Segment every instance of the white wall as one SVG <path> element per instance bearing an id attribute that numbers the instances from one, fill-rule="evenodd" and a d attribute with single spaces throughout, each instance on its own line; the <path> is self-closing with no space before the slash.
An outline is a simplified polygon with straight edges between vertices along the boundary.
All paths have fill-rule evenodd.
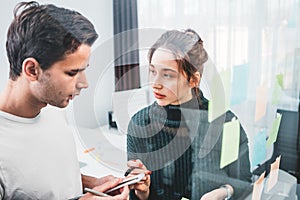
<path id="1" fill-rule="evenodd" d="M 58 6 L 64 7 L 78 11 L 92 21 L 100 37 L 94 45 L 92 55 L 90 62 L 90 66 L 87 70 L 87 74 L 90 86 L 87 90 L 82 92 L 81 96 L 76 98 L 74 102 L 67 110 L 72 110 L 73 107 L 75 112 L 69 112 L 75 114 L 76 123 L 83 126 L 92 127 L 98 126 L 97 121 L 102 125 L 107 123 L 107 111 L 111 109 L 111 94 L 113 90 L 113 71 L 112 65 L 108 65 L 108 63 L 112 63 L 113 59 L 113 44 L 112 40 L 113 32 L 113 6 L 112 1 L 102 0 L 87 0 L 83 1 L 65 0 L 40 0 L 39 3 L 52 3 Z M 1 16 L 0 37 L 0 59 L 1 63 L 0 82 L 0 92 L 4 89 L 8 76 L 9 66 L 6 54 L 5 46 L 7 29 L 13 18 L 13 10 L 16 4 L 21 1 L 13 0 L 4 0 L 0 9 Z M 95 90 L 97 82 L 103 83 L 97 86 L 101 90 L 101 94 L 95 95 L 94 88 Z M 94 98 L 96 103 L 95 106 L 90 103 Z M 95 113 L 97 117 L 93 117 Z"/>

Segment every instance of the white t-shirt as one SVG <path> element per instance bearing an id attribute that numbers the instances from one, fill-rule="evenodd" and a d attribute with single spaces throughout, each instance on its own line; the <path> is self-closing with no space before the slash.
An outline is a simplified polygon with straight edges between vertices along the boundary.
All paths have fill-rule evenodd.
<path id="1" fill-rule="evenodd" d="M 76 149 L 72 131 L 67 124 L 64 112 L 52 106 L 46 106 L 36 118 L 24 118 L 16 116 L 0 111 L 0 199 L 41 199 L 54 200 L 67 199 L 78 195 L 82 192 L 82 188 L 80 171 L 76 153 Z"/>

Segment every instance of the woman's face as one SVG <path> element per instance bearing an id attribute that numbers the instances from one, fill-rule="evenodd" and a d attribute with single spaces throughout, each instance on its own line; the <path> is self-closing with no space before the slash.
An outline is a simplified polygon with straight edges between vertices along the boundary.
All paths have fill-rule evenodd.
<path id="1" fill-rule="evenodd" d="M 193 84 L 189 83 L 185 75 L 179 72 L 178 65 L 173 54 L 170 51 L 163 49 L 158 48 L 154 53 L 149 67 L 149 81 L 151 85 L 154 96 L 157 102 L 160 106 L 173 105 L 178 105 L 188 101 L 192 98 L 192 94 L 191 89 Z"/>

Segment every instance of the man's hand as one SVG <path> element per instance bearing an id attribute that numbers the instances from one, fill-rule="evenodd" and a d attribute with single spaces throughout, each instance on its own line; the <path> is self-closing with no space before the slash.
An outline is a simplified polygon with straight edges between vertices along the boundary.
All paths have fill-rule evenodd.
<path id="1" fill-rule="evenodd" d="M 115 194 L 114 196 L 106 197 L 102 197 L 94 195 L 88 192 L 88 193 L 81 198 L 79 199 L 82 200 L 104 200 L 128 200 L 129 190 L 128 186 L 124 186 L 126 187 L 119 189 L 117 193 L 113 193 Z M 104 192 L 114 187 L 123 181 L 122 180 L 121 178 L 115 178 L 112 176 L 107 176 L 102 178 L 96 179 L 99 181 L 96 183 L 100 183 L 100 185 L 93 188 L 93 190 L 99 191 L 100 192 Z"/>

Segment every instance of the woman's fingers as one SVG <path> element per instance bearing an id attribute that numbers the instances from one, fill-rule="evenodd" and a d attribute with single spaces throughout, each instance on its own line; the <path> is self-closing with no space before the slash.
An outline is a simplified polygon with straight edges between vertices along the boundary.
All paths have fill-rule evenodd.
<path id="1" fill-rule="evenodd" d="M 125 176 L 129 175 L 129 174 L 133 175 L 141 173 L 144 173 L 146 175 L 150 175 L 151 173 L 151 171 L 147 169 L 145 165 L 138 159 L 136 160 L 129 160 L 127 163 L 127 165 L 129 169 L 126 171 Z"/>

